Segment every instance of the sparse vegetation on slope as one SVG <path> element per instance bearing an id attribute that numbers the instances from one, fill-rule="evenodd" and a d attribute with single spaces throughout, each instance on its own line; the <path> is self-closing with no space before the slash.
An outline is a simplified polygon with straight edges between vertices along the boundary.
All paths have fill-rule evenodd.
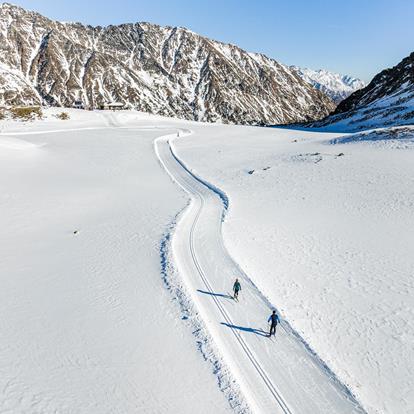
<path id="1" fill-rule="evenodd" d="M 32 121 L 36 119 L 42 119 L 43 115 L 43 113 L 41 107 L 37 106 L 28 106 L 26 107 L 14 107 L 10 109 L 10 112 L 13 119 L 25 121 Z"/>
<path id="2" fill-rule="evenodd" d="M 70 115 L 66 112 L 62 112 L 60 113 L 55 115 L 55 117 L 61 120 L 68 120 L 70 119 Z"/>

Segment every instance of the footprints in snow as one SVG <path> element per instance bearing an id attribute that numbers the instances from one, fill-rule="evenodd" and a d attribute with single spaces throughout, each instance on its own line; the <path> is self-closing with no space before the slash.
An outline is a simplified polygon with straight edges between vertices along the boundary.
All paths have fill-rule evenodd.
<path id="1" fill-rule="evenodd" d="M 270 169 L 271 167 L 269 166 L 264 168 L 263 168 L 258 171 L 265 171 Z M 248 173 L 250 175 L 254 174 L 256 171 L 257 170 L 252 169 L 254 170 L 249 170 Z"/>
<path id="2" fill-rule="evenodd" d="M 332 159 L 336 159 L 339 157 L 343 157 L 345 154 L 341 152 L 337 154 L 324 154 L 317 152 L 313 153 L 303 153 L 291 156 L 285 161 L 292 162 L 304 162 L 317 164 L 325 159 L 331 158 Z M 252 175 L 264 171 L 271 169 L 272 167 L 268 166 L 263 168 L 255 170 L 255 169 L 248 170 L 246 174 Z"/>
<path id="3" fill-rule="evenodd" d="M 317 164 L 318 163 L 325 159 L 336 159 L 345 155 L 344 153 L 332 154 L 324 154 L 317 152 L 313 153 L 308 153 L 298 154 L 290 157 L 288 161 L 299 162 L 305 162 Z"/>

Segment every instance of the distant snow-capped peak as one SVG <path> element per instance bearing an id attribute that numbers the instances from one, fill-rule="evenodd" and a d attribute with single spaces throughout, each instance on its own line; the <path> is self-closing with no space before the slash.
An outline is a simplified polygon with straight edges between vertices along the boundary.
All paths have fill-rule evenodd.
<path id="1" fill-rule="evenodd" d="M 364 82 L 361 80 L 348 75 L 344 75 L 328 71 L 323 69 L 315 70 L 294 66 L 289 67 L 294 70 L 307 82 L 313 85 L 317 89 L 321 91 L 331 98 L 337 104 L 353 93 L 353 92 L 366 86 Z"/>

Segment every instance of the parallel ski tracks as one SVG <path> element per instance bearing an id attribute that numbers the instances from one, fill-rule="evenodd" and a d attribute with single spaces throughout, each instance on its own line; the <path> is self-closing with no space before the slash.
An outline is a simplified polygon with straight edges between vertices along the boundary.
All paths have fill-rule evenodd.
<path id="1" fill-rule="evenodd" d="M 204 197 L 195 188 L 189 189 L 177 180 L 169 169 L 162 163 L 164 167 L 172 178 L 188 193 L 199 200 L 200 205 L 197 212 L 189 233 L 189 245 L 192 259 L 201 279 L 203 282 L 208 292 L 212 294 L 212 298 L 220 313 L 230 328 L 235 338 L 240 345 L 247 357 L 250 361 L 267 388 L 284 414 L 294 414 L 284 399 L 263 368 L 256 358 L 251 350 L 238 331 L 233 326 L 235 325 L 228 313 L 214 294 L 214 291 L 198 259 L 194 242 L 194 234 L 205 203 Z M 166 140 L 170 153 L 173 158 L 186 172 L 190 177 L 205 187 L 212 191 L 208 186 L 190 171 L 186 167 L 175 155 L 171 147 L 169 140 Z M 157 150 L 158 157 L 160 155 Z"/>
<path id="2" fill-rule="evenodd" d="M 220 228 L 211 228 L 208 220 L 219 219 L 220 211 L 223 216 L 229 201 L 224 193 L 192 172 L 175 154 L 171 141 L 180 136 L 191 135 L 191 131 L 180 130 L 180 134 L 172 134 L 159 137 L 154 143 L 156 153 L 162 166 L 170 176 L 192 199 L 181 218 L 185 224 L 181 232 L 176 234 L 178 258 L 178 266 L 189 279 L 190 286 L 196 286 L 201 281 L 212 300 L 206 309 L 200 302 L 200 310 L 204 313 L 209 306 L 214 306 L 209 310 L 218 309 L 215 313 L 216 322 L 225 324 L 230 330 L 219 342 L 223 339 L 224 355 L 230 350 L 239 356 L 246 355 L 242 371 L 236 375 L 249 374 L 246 378 L 240 378 L 240 384 L 247 397 L 252 398 L 252 407 L 264 412 L 290 414 L 297 412 L 318 412 L 319 407 L 323 413 L 366 413 L 346 387 L 341 384 L 330 370 L 324 365 L 298 341 L 291 337 L 291 331 L 282 326 L 286 335 L 280 344 L 281 357 L 275 353 L 275 361 L 269 353 L 263 357 L 273 371 L 267 371 L 257 356 L 257 350 L 266 350 L 266 345 L 260 345 L 249 337 L 244 337 L 236 323 L 233 322 L 233 307 L 228 308 L 228 302 L 224 303 L 218 298 L 213 287 L 216 284 L 221 285 L 220 275 L 213 273 L 209 276 L 209 272 L 216 272 L 210 265 L 210 260 L 203 249 L 201 257 L 199 248 L 205 249 L 207 240 L 218 246 L 210 245 L 214 251 L 213 256 L 219 254 L 221 266 L 231 266 L 225 270 L 221 268 L 220 272 L 227 275 L 235 273 L 247 277 L 232 258 L 224 245 Z M 252 282 L 249 297 L 262 310 L 270 306 Z M 240 366 L 233 358 L 233 354 L 229 354 L 229 365 L 234 366 L 236 374 Z M 264 384 L 256 389 L 257 395 L 250 392 L 251 384 Z M 285 371 L 277 372 L 278 366 L 285 366 Z M 242 317 L 244 324 L 249 323 L 251 319 Z M 306 390 L 306 395 L 299 395 L 300 389 Z M 210 323 L 208 314 L 205 314 L 206 324 Z M 286 388 L 286 381 L 292 381 L 291 386 Z M 214 210 L 210 208 L 210 203 L 214 203 Z M 240 312 L 235 310 L 235 315 L 241 316 Z M 291 400 L 288 404 L 286 394 Z M 200 298 L 195 298 L 197 304 Z M 211 226 L 217 225 L 212 221 Z M 216 329 L 212 324 L 211 329 Z"/>
<path id="3" fill-rule="evenodd" d="M 226 322 L 231 328 L 232 332 L 242 348 L 244 352 L 253 365 L 255 369 L 274 398 L 277 403 L 285 414 L 292 414 L 292 412 L 285 401 L 260 364 L 256 359 L 249 347 L 238 332 L 233 326 L 235 325 L 231 318 L 220 302 L 214 294 L 214 291 L 211 286 L 206 275 L 199 262 L 194 246 L 194 238 L 193 236 L 202 210 L 204 205 L 204 199 L 197 191 L 196 194 L 200 201 L 200 206 L 192 226 L 190 233 L 189 241 L 192 258 L 200 276 L 206 288 L 212 295 L 212 297 L 221 314 Z"/>

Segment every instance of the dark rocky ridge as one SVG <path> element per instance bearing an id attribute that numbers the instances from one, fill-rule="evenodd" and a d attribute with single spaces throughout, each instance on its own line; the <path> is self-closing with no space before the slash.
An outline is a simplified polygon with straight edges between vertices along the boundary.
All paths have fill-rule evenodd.
<path id="1" fill-rule="evenodd" d="M 334 112 L 336 114 L 347 112 L 355 109 L 359 107 L 366 106 L 378 100 L 397 93 L 411 92 L 411 98 L 414 91 L 414 53 L 411 53 L 408 57 L 404 58 L 400 63 L 392 68 L 385 69 L 375 76 L 372 80 L 366 87 L 355 92 L 339 104 Z M 408 85 L 403 84 L 408 83 Z"/>
<path id="2" fill-rule="evenodd" d="M 343 130 L 356 131 L 366 129 L 410 124 L 414 123 L 414 53 L 412 53 L 395 66 L 384 70 L 377 74 L 366 87 L 355 92 L 341 102 L 333 113 L 329 116 L 320 121 L 309 124 L 313 127 L 338 126 Z"/>
<path id="3" fill-rule="evenodd" d="M 58 106 L 71 106 L 76 99 L 82 99 L 86 105 L 97 106 L 109 101 L 120 101 L 140 110 L 163 115 L 210 122 L 217 121 L 250 124 L 276 124 L 308 121 L 322 118 L 335 108 L 332 101 L 300 78 L 293 70 L 261 54 L 248 53 L 237 47 L 208 39 L 183 28 L 163 27 L 147 23 L 123 24 L 118 26 L 98 27 L 87 26 L 77 23 L 62 23 L 50 20 L 39 14 L 5 3 L 0 6 L 0 105 L 37 104 L 42 103 Z"/>

